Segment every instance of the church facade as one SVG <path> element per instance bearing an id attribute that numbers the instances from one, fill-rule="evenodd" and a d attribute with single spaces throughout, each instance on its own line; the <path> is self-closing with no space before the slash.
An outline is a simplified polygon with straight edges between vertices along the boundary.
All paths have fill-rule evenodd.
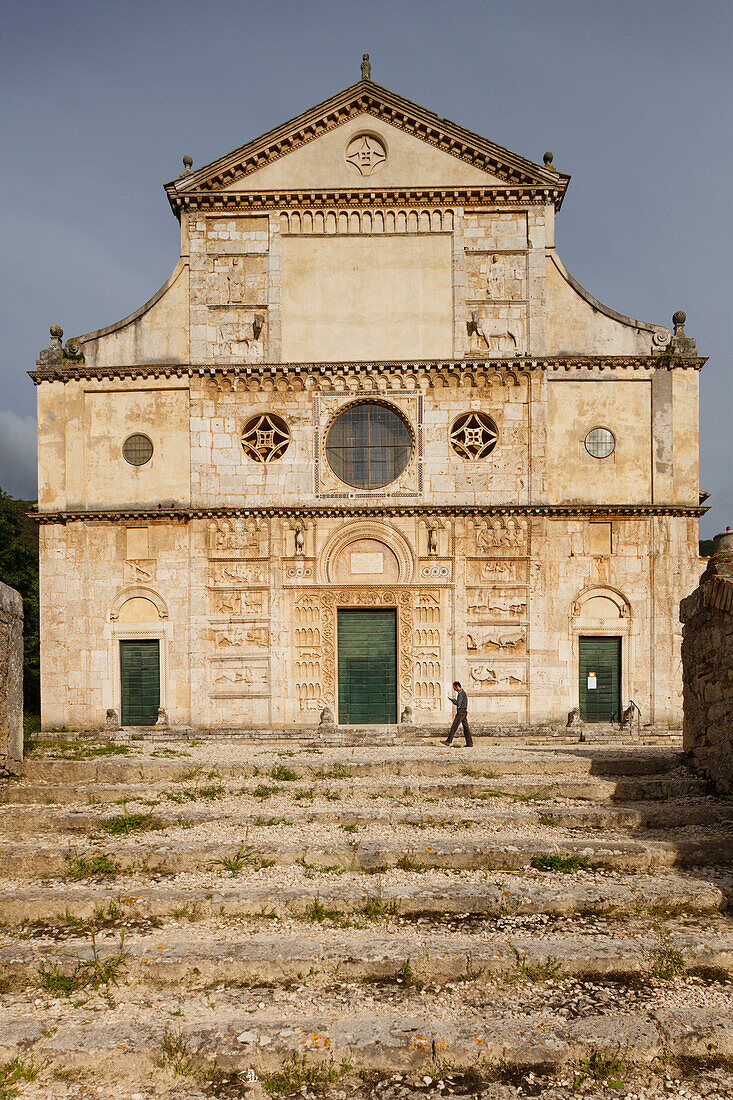
<path id="1" fill-rule="evenodd" d="M 360 82 L 202 169 L 185 168 L 165 189 L 181 228 L 181 256 L 170 279 L 150 301 L 120 322 L 65 342 L 58 325 L 32 376 L 38 395 L 43 725 L 82 728 L 163 724 L 183 728 L 313 728 L 325 707 L 339 725 L 392 724 L 411 714 L 415 725 L 445 727 L 455 678 L 465 685 L 476 726 L 498 727 L 562 723 L 575 707 L 586 721 L 615 720 L 633 699 L 646 723 L 681 725 L 680 599 L 695 587 L 698 565 L 698 355 L 678 313 L 674 330 L 622 316 L 594 299 L 567 271 L 555 249 L 554 224 L 569 181 L 546 154 L 542 165 L 523 158 L 373 83 L 366 57 Z"/>

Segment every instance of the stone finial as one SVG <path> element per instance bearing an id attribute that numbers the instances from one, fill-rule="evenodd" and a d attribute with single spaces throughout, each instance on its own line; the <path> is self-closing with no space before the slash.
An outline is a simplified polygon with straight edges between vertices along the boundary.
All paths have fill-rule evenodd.
<path id="1" fill-rule="evenodd" d="M 49 331 L 52 339 L 51 347 L 60 349 L 62 346 L 63 329 L 57 322 L 50 325 Z"/>
<path id="2" fill-rule="evenodd" d="M 674 333 L 667 348 L 674 354 L 682 356 L 697 356 L 697 351 L 695 340 L 687 335 L 684 330 L 684 326 L 686 321 L 686 314 L 682 311 L 676 311 L 673 315 Z"/>
<path id="3" fill-rule="evenodd" d="M 191 173 L 192 168 L 193 164 L 193 159 L 190 155 L 186 154 L 182 159 L 183 169 L 179 175 L 179 178 L 187 175 Z"/>
<path id="4" fill-rule="evenodd" d="M 371 80 L 371 67 L 369 53 L 364 53 L 362 58 L 361 67 L 361 75 L 363 80 Z"/>
<path id="5" fill-rule="evenodd" d="M 553 153 L 550 151 L 546 151 L 543 156 L 543 161 L 546 167 L 552 167 L 553 157 Z"/>
<path id="6" fill-rule="evenodd" d="M 42 350 L 39 355 L 38 361 L 39 365 L 51 365 L 61 363 L 64 358 L 64 353 L 62 345 L 63 329 L 59 324 L 54 323 L 50 325 L 49 330 L 51 337 L 51 346 Z"/>

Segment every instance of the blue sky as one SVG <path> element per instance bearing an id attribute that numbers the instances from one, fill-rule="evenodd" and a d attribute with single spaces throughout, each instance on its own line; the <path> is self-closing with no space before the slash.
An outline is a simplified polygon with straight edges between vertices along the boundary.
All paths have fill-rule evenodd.
<path id="1" fill-rule="evenodd" d="M 109 324 L 141 305 L 166 280 L 178 256 L 179 231 L 161 186 L 178 173 L 185 152 L 200 166 L 358 80 L 361 53 L 370 51 L 375 81 L 536 161 L 550 148 L 557 168 L 573 176 L 557 225 L 557 249 L 572 273 L 601 301 L 635 317 L 668 325 L 676 308 L 688 314 L 687 330 L 710 359 L 701 377 L 701 485 L 713 493 L 711 511 L 700 526 L 704 537 L 733 522 L 733 431 L 731 427 L 731 335 L 733 222 L 731 216 L 733 69 L 733 5 L 727 0 L 511 0 L 421 0 L 220 2 L 111 0 L 48 2 L 4 0 L 0 90 L 3 168 L 0 184 L 1 331 L 0 382 L 0 486 L 17 495 L 35 495 L 34 389 L 27 376 L 54 320 L 63 325 L 66 337 Z"/>

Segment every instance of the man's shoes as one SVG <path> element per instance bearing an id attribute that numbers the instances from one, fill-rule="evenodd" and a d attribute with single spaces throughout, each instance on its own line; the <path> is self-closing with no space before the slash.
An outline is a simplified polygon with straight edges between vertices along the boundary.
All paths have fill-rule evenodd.
<path id="1" fill-rule="evenodd" d="M 447 746 L 449 746 L 453 743 L 451 741 L 446 739 L 447 740 L 442 740 L 441 743 Z"/>

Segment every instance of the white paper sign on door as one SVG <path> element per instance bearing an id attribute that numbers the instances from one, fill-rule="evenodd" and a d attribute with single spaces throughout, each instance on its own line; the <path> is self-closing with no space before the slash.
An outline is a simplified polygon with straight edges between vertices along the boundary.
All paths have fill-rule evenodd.
<path id="1" fill-rule="evenodd" d="M 588 672 L 587 685 L 588 689 L 597 689 L 597 674 L 594 672 Z"/>

